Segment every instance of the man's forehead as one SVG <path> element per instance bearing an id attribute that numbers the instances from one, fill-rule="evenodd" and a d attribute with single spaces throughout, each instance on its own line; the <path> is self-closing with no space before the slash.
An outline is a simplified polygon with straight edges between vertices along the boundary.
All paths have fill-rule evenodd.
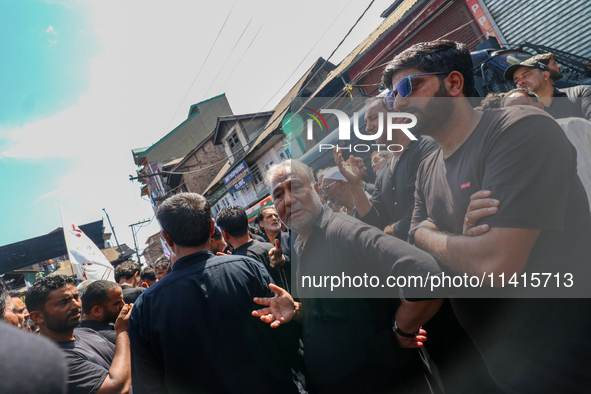
<path id="1" fill-rule="evenodd" d="M 76 295 L 78 295 L 78 291 L 76 287 L 74 285 L 68 284 L 60 288 L 53 290 L 49 293 L 49 296 L 50 300 L 58 300 L 66 297 L 70 297 Z"/>

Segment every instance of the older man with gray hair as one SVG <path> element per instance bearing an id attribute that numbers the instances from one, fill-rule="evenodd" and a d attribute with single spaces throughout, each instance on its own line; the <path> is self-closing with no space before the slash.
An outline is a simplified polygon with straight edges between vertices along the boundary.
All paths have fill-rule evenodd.
<path id="1" fill-rule="evenodd" d="M 333 288 L 334 283 L 316 286 L 317 277 L 321 279 L 327 274 L 343 275 L 343 282 L 354 274 L 366 273 L 379 275 L 403 276 L 411 273 L 419 276 L 436 275 L 441 272 L 436 262 L 431 256 L 352 217 L 337 213 L 322 204 L 311 168 L 296 160 L 288 160 L 269 169 L 268 176 L 272 197 L 281 220 L 298 235 L 293 247 L 292 263 L 296 266 L 297 295 L 302 302 L 294 302 L 290 294 L 275 285 L 270 288 L 278 295 L 273 298 L 256 298 L 255 302 L 267 307 L 252 313 L 275 328 L 292 320 L 303 322 L 305 351 L 304 356 L 311 382 L 319 393 L 387 392 L 391 390 L 426 389 L 428 374 L 417 350 L 426 338 L 421 326 L 435 314 L 441 303 L 440 299 L 416 300 L 399 299 L 399 289 L 388 288 L 388 298 L 367 298 L 378 294 L 367 289 Z M 315 284 L 310 287 L 309 280 L 312 276 Z M 429 389 L 437 391 L 436 383 Z"/>

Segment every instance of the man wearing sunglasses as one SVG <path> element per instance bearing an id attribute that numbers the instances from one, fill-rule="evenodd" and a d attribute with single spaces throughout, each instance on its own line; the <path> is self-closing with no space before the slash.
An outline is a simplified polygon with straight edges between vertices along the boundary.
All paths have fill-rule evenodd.
<path id="1" fill-rule="evenodd" d="M 414 114 L 418 120 L 413 132 L 432 136 L 441 146 L 421 164 L 417 177 L 413 222 L 408 241 L 430 253 L 455 275 L 474 275 L 493 274 L 497 279 L 493 284 L 487 277 L 484 284 L 495 298 L 453 298 L 451 303 L 462 325 L 477 346 L 487 366 L 489 375 L 500 390 L 507 393 L 586 392 L 591 385 L 591 341 L 582 342 L 567 334 L 559 334 L 560 327 L 568 327 L 571 332 L 590 331 L 591 321 L 581 311 L 591 310 L 589 299 L 511 298 L 498 279 L 502 272 L 507 276 L 547 272 L 576 272 L 578 284 L 571 287 L 580 295 L 587 287 L 589 278 L 584 270 L 591 259 L 591 223 L 586 195 L 576 171 L 576 155 L 561 128 L 551 117 L 534 107 L 519 106 L 483 112 L 475 111 L 467 98 L 473 91 L 474 82 L 470 52 L 464 44 L 446 40 L 416 44 L 395 57 L 384 70 L 383 81 L 397 93 L 390 102 L 394 111 Z M 474 208 L 471 199 L 480 190 L 490 191 L 491 200 L 479 208 L 488 209 L 487 203 L 496 205 L 490 215 L 472 224 L 466 214 L 468 207 Z M 462 235 L 468 225 L 477 224 L 487 231 L 475 236 Z M 461 377 L 472 371 L 460 370 Z M 548 297 L 544 291 L 536 296 Z"/>

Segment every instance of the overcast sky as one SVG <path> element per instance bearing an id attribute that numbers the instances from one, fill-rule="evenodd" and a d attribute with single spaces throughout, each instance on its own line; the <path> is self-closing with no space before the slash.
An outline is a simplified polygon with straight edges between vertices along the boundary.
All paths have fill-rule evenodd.
<path id="1" fill-rule="evenodd" d="M 190 105 L 225 92 L 235 114 L 271 110 L 319 56 L 327 58 L 371 1 L 300 0 L 296 2 L 265 0 L 219 0 L 215 1 L 185 0 L 150 1 L 102 0 L 20 0 L 1 3 L 0 10 L 0 168 L 3 183 L 0 199 L 0 246 L 43 235 L 61 226 L 58 201 L 78 225 L 103 219 L 110 233 L 103 208 L 108 212 L 120 242 L 134 248 L 130 224 L 154 217 L 149 201 L 140 197 L 140 184 L 127 179 L 137 169 L 132 160 L 131 149 L 150 146 L 186 119 Z M 393 0 L 377 0 L 331 60 L 335 65 L 381 23 L 380 14 Z M 140 249 L 148 237 L 160 230 L 155 220 L 138 231 Z"/>

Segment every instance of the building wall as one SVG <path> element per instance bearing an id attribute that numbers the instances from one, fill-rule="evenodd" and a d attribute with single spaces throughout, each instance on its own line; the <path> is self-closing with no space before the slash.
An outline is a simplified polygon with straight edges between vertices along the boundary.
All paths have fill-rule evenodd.
<path id="1" fill-rule="evenodd" d="M 185 174 L 183 175 L 181 183 L 185 185 L 187 191 L 202 194 L 218 173 L 224 164 L 223 159 L 227 157 L 225 150 L 222 145 L 214 146 L 213 141 L 208 141 L 180 167 L 175 170 L 177 172 L 190 172 L 199 170 L 201 171 Z"/>
<path id="2" fill-rule="evenodd" d="M 417 43 L 435 40 L 441 38 L 462 42 L 468 46 L 470 50 L 475 50 L 476 46 L 487 38 L 480 30 L 477 23 L 464 0 L 456 0 L 432 4 L 425 12 L 424 7 L 419 8 L 409 15 L 405 20 L 383 39 L 363 58 L 350 68 L 350 76 L 355 79 L 361 78 L 355 84 L 364 90 L 366 94 L 373 96 L 378 95 L 382 73 L 387 63 L 404 50 Z M 382 54 L 381 51 L 395 39 L 399 40 Z M 374 61 L 375 66 L 367 68 L 367 62 Z M 412 25 L 408 25 L 414 18 L 418 18 Z M 377 61 L 373 59 L 378 57 Z"/>

